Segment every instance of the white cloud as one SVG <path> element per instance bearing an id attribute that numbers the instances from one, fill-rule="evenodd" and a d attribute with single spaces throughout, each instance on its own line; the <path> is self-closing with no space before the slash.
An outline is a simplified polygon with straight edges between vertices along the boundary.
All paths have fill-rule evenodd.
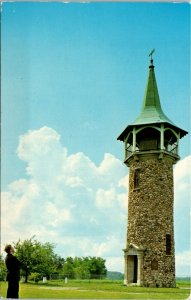
<path id="1" fill-rule="evenodd" d="M 103 256 L 107 261 L 108 270 L 123 271 L 123 250 L 126 240 L 128 169 L 112 154 L 106 153 L 102 161 L 98 166 L 83 153 L 68 154 L 67 150 L 61 143 L 59 134 L 51 128 L 43 127 L 38 130 L 30 131 L 20 137 L 17 151 L 19 158 L 26 162 L 26 172 L 29 179 L 21 179 L 11 183 L 2 194 L 1 208 L 2 214 L 2 231 L 1 238 L 3 244 L 21 239 L 29 238 L 35 234 L 37 239 L 43 242 L 49 241 L 56 244 L 56 251 L 63 256 L 75 255 L 79 256 L 92 255 Z M 176 245 L 179 254 L 189 249 L 189 238 L 188 234 L 189 220 L 187 216 L 189 208 L 189 191 L 190 183 L 189 178 L 191 157 L 187 157 L 177 164 L 174 171 L 175 187 L 175 223 Z M 186 270 L 187 262 L 181 265 L 180 256 L 177 256 L 177 264 Z M 181 268 L 177 267 L 178 273 Z"/>
<path id="2" fill-rule="evenodd" d="M 27 166 L 26 170 L 29 175 L 35 180 L 42 185 L 51 185 L 51 183 L 55 184 L 54 183 L 61 171 L 61 167 L 62 167 L 65 161 L 67 154 L 66 148 L 61 146 L 60 139 L 60 135 L 58 135 L 56 131 L 48 127 L 43 127 L 38 130 L 31 131 L 19 137 L 19 145 L 17 149 L 17 153 L 19 158 L 27 162 Z"/>
<path id="3" fill-rule="evenodd" d="M 180 276 L 191 276 L 191 269 L 190 265 L 191 259 L 191 251 L 184 251 L 180 253 L 177 253 L 176 256 L 176 273 Z"/>
<path id="4" fill-rule="evenodd" d="M 2 204 L 3 214 L 7 218 L 3 218 L 2 235 L 2 242 L 4 243 L 18 240 L 20 238 L 29 238 L 35 234 L 37 238 L 43 241 L 49 241 L 57 244 L 57 251 L 63 254 L 63 248 L 66 256 L 72 253 L 79 256 L 86 255 L 107 255 L 113 251 L 118 251 L 118 245 L 123 242 L 122 233 L 126 226 L 123 218 L 125 201 L 127 191 L 125 186 L 121 184 L 123 176 L 126 176 L 127 170 L 118 159 L 109 153 L 105 154 L 102 162 L 97 167 L 84 153 L 79 153 L 68 155 L 66 148 L 62 146 L 59 135 L 52 128 L 44 127 L 38 130 L 30 131 L 20 137 L 17 151 L 19 158 L 26 162 L 26 169 L 29 179 L 21 179 L 14 182 L 8 186 L 6 191 L 2 193 Z M 111 242 L 115 233 L 118 237 L 115 243 Z M 14 213 L 10 213 L 10 207 L 13 212 Z"/>
<path id="5" fill-rule="evenodd" d="M 175 237 L 176 253 L 182 253 L 182 252 L 190 249 L 190 216 L 191 184 L 191 155 L 181 160 L 177 163 L 174 169 L 174 194 L 175 206 L 174 213 L 175 233 Z"/>
<path id="6" fill-rule="evenodd" d="M 191 189 L 191 156 L 187 156 L 189 157 L 186 157 L 182 160 L 177 163 L 174 169 L 174 176 L 175 194 L 175 202 L 176 206 L 182 206 L 183 203 L 190 203 Z"/>
<path id="7" fill-rule="evenodd" d="M 186 178 L 187 179 L 187 183 L 191 184 L 191 171 L 190 173 L 191 167 L 191 156 L 187 156 L 189 157 L 186 157 L 177 163 L 174 170 L 175 186 L 176 184 L 178 189 L 179 188 L 181 188 L 178 185 L 182 180 L 184 177 L 184 179 Z"/>
<path id="8" fill-rule="evenodd" d="M 124 270 L 124 260 L 123 256 L 118 257 L 114 257 L 110 256 L 112 257 L 107 257 L 106 266 L 109 271 L 115 271 L 117 270 L 118 272 L 122 272 L 123 274 Z"/>
<path id="9" fill-rule="evenodd" d="M 129 183 L 129 174 L 126 176 L 121 178 L 118 183 L 118 186 L 121 187 L 127 188 Z"/>
<path id="10" fill-rule="evenodd" d="M 60 206 L 61 207 L 58 207 L 54 204 L 50 202 L 46 203 L 45 211 L 44 213 L 46 221 L 46 224 L 51 225 L 54 227 L 58 227 L 56 226 L 61 225 L 65 224 L 66 221 L 71 221 L 71 213 L 69 209 L 64 209 Z"/>
<path id="11" fill-rule="evenodd" d="M 76 187 L 83 186 L 83 180 L 79 177 L 77 176 L 73 176 L 75 177 L 69 177 L 64 180 L 66 180 L 65 183 L 67 185 L 70 187 Z"/>
<path id="12" fill-rule="evenodd" d="M 52 155 L 53 150 L 54 150 L 58 151 L 61 146 L 59 143 L 60 139 L 60 135 L 54 130 L 50 128 L 45 126 L 37 130 L 31 131 L 31 130 L 27 133 L 23 135 L 20 136 L 19 141 L 19 145 L 17 150 L 18 156 L 21 160 L 28 161 L 26 162 L 34 161 L 34 158 L 39 157 L 46 157 L 48 153 L 49 154 Z"/>
<path id="13" fill-rule="evenodd" d="M 100 189 L 99 188 L 96 194 L 96 205 L 98 208 L 105 209 L 109 208 L 114 207 L 117 201 L 116 193 L 114 188 L 112 188 L 108 190 Z"/>

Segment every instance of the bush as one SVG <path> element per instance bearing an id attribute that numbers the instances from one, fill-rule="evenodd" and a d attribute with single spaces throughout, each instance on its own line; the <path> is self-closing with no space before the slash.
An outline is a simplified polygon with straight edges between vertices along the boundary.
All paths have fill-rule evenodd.
<path id="1" fill-rule="evenodd" d="M 41 280 L 42 276 L 38 273 L 37 272 L 35 273 L 31 273 L 29 277 L 29 280 L 33 281 L 37 283 Z"/>

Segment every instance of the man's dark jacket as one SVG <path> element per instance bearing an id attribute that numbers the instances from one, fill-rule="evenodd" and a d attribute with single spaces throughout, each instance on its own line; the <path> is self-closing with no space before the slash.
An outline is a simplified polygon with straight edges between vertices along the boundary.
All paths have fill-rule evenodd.
<path id="1" fill-rule="evenodd" d="M 6 280 L 9 281 L 19 281 L 20 279 L 20 268 L 21 264 L 19 260 L 14 256 L 11 254 L 7 254 L 6 259 L 5 257 L 5 261 L 7 269 L 7 275 Z"/>

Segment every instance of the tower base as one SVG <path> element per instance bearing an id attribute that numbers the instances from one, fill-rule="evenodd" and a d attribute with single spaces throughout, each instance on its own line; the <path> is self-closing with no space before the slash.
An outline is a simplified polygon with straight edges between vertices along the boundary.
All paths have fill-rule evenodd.
<path id="1" fill-rule="evenodd" d="M 160 268 L 158 268 L 158 264 L 156 260 L 150 261 L 150 268 L 146 267 L 149 261 L 149 252 L 151 252 L 147 250 L 132 244 L 130 244 L 127 248 L 123 250 L 124 252 L 125 264 L 124 285 L 131 286 L 142 286 L 154 288 L 157 287 L 172 288 L 176 287 L 175 274 L 170 270 L 164 274 L 160 272 Z M 169 261 L 171 258 L 169 256 Z"/>

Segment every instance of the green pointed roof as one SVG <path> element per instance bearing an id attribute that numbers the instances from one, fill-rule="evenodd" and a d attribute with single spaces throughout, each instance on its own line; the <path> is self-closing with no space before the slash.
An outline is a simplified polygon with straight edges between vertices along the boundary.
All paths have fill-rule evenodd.
<path id="1" fill-rule="evenodd" d="M 167 122 L 173 125 L 175 124 L 164 114 L 164 113 L 161 107 L 159 95 L 156 81 L 154 69 L 153 61 L 151 58 L 151 63 L 149 67 L 149 74 L 143 103 L 141 112 L 134 122 L 133 125 L 139 125 L 152 123 L 156 123 Z"/>
<path id="2" fill-rule="evenodd" d="M 123 132 L 119 135 L 118 140 L 124 141 L 125 136 L 131 131 L 134 126 L 140 126 L 150 124 L 154 125 L 155 124 L 167 124 L 172 128 L 175 130 L 178 130 L 180 134 L 180 138 L 181 138 L 187 134 L 188 132 L 176 126 L 164 113 L 161 107 L 159 95 L 156 81 L 153 62 L 152 55 L 154 51 L 152 51 L 150 55 L 151 59 L 149 69 L 149 73 L 147 85 L 141 112 L 139 115 L 132 124 L 128 125 Z"/>

